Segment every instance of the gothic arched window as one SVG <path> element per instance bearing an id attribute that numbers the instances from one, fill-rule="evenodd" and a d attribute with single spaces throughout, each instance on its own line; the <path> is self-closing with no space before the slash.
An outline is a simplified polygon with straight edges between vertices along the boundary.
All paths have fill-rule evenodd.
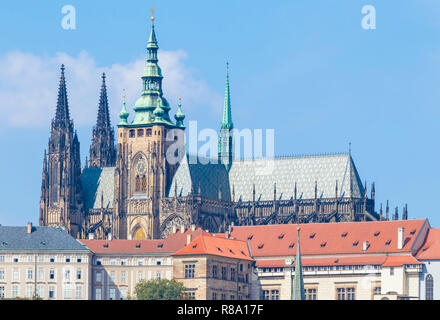
<path id="1" fill-rule="evenodd" d="M 139 192 L 140 190 L 140 177 L 138 176 L 136 176 L 135 185 L 135 192 Z"/>
<path id="2" fill-rule="evenodd" d="M 425 279 L 425 287 L 426 293 L 425 291 L 426 299 L 427 300 L 433 300 L 433 276 L 430 274 L 428 274 Z"/>
<path id="3" fill-rule="evenodd" d="M 141 179 L 141 191 L 144 192 L 146 191 L 146 177 L 144 174 Z"/>

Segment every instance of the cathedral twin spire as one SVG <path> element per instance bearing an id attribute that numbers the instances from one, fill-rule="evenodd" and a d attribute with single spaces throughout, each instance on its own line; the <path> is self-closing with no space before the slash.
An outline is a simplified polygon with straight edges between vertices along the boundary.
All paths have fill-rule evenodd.
<path id="1" fill-rule="evenodd" d="M 106 79 L 105 73 L 103 73 L 97 119 L 97 122 L 93 130 L 92 144 L 90 148 L 89 157 L 89 167 L 108 167 L 115 166 L 116 162 L 116 150 L 114 140 L 114 128 L 111 126 L 107 93 L 105 78 Z"/>

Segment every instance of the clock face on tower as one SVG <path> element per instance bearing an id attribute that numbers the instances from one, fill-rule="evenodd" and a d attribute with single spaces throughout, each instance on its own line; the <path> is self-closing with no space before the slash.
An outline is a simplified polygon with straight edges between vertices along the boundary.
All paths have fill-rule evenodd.
<path id="1" fill-rule="evenodd" d="M 144 174 L 146 171 L 146 165 L 144 160 L 142 159 L 140 160 L 139 160 L 136 166 L 137 172 L 140 174 Z"/>

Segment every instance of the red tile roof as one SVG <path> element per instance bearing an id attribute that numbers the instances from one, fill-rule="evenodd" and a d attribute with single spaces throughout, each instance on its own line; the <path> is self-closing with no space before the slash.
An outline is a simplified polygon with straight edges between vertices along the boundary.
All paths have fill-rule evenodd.
<path id="1" fill-rule="evenodd" d="M 110 240 L 112 241 L 104 240 L 79 240 L 84 244 L 92 251 L 95 253 L 104 254 L 110 254 L 123 253 L 127 254 L 146 253 L 173 253 L 186 246 L 187 240 L 187 236 L 191 234 L 191 240 L 203 234 L 209 234 L 198 227 L 193 233 L 189 228 L 182 234 L 179 230 L 174 234 L 170 234 L 166 239 L 154 240 Z"/>
<path id="2" fill-rule="evenodd" d="M 246 242 L 244 241 L 228 239 L 221 236 L 218 237 L 204 234 L 200 236 L 193 241 L 188 245 L 182 249 L 173 254 L 173 256 L 190 255 L 213 255 L 231 258 L 247 260 L 254 261 L 250 256 Z"/>
<path id="3" fill-rule="evenodd" d="M 435 260 L 440 259 L 440 229 L 430 229 L 426 238 L 425 242 L 420 249 L 416 255 L 419 260 Z"/>
<path id="4" fill-rule="evenodd" d="M 316 258 L 302 258 L 302 262 L 303 266 L 318 266 L 357 265 L 382 265 L 386 261 L 387 257 L 382 255 L 378 256 L 344 257 L 338 257 Z M 269 260 L 263 259 L 265 260 L 256 260 L 256 266 L 261 267 L 286 267 L 286 259 Z"/>
<path id="5" fill-rule="evenodd" d="M 388 256 L 385 262 L 382 266 L 385 267 L 401 266 L 405 264 L 423 264 L 411 255 L 407 254 L 409 255 L 396 255 Z"/>
<path id="6" fill-rule="evenodd" d="M 301 248 L 302 255 L 357 254 L 390 253 L 410 252 L 418 249 L 412 247 L 416 240 L 420 244 L 419 234 L 422 228 L 428 228 L 430 223 L 426 220 L 404 220 L 390 221 L 356 222 L 320 223 L 300 224 Z M 289 256 L 296 254 L 297 238 L 297 224 L 287 224 L 283 225 L 247 226 L 234 226 L 230 234 L 233 238 L 245 241 L 249 240 L 252 257 Z M 404 227 L 404 245 L 401 251 L 397 249 L 398 227 Z M 368 241 L 367 251 L 363 251 L 363 241 Z"/>

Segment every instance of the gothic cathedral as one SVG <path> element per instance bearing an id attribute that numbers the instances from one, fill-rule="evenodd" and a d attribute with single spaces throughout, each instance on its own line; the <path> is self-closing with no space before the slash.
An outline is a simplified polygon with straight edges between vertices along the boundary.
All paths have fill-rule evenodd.
<path id="1" fill-rule="evenodd" d="M 115 145 L 115 132 L 111 124 L 106 85 L 106 75 L 102 75 L 97 121 L 93 129 L 93 136 L 88 159 L 82 168 L 80 158 L 80 146 L 73 122 L 70 118 L 64 66 L 62 66 L 55 117 L 52 121 L 48 150 L 44 155 L 40 207 L 40 226 L 62 226 L 76 238 L 105 239 L 111 237 L 119 239 L 157 239 L 165 237 L 176 227 L 196 225 L 212 232 L 224 232 L 232 225 L 257 225 L 262 224 L 355 221 L 367 221 L 389 219 L 389 206 L 386 207 L 386 216 L 375 211 L 375 187 L 373 182 L 370 196 L 367 195 L 367 185 L 362 183 L 350 153 L 249 160 L 234 159 L 233 150 L 234 142 L 229 79 L 229 67 L 226 76 L 225 100 L 218 144 L 218 161 L 206 163 L 186 153 L 183 141 L 185 125 L 180 101 L 173 121 L 169 114 L 172 108 L 164 96 L 162 84 L 163 77 L 158 62 L 158 44 L 152 17 L 151 31 L 147 45 L 147 60 L 142 76 L 142 93 L 133 108 L 134 114 L 131 121 L 124 98 L 117 128 L 117 149 Z M 393 218 L 398 219 L 397 208 Z M 408 216 L 404 207 L 403 218 Z"/>

